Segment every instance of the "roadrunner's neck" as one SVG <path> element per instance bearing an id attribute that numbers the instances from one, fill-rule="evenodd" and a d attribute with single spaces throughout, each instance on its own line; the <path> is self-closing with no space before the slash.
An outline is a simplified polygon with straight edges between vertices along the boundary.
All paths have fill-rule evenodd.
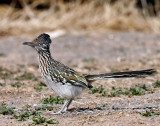
<path id="1" fill-rule="evenodd" d="M 50 72 L 48 70 L 50 69 L 47 69 L 51 66 L 51 62 L 52 58 L 49 50 L 47 51 L 42 51 L 38 52 L 38 54 L 39 66 L 41 73 L 41 74 L 46 75 Z"/>

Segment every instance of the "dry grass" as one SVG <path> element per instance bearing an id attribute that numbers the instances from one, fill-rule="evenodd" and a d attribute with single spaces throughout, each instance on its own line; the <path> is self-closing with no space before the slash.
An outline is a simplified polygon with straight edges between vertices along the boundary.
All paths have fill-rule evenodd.
<path id="1" fill-rule="evenodd" d="M 57 29 L 64 29 L 68 31 L 80 30 L 88 32 L 89 31 L 101 31 L 101 32 L 109 30 L 128 30 L 145 31 L 160 32 L 160 21 L 159 8 L 156 3 L 157 12 L 157 16 L 148 16 L 148 9 L 147 12 L 145 7 L 141 10 L 136 8 L 136 1 L 132 0 L 133 1 L 125 0 L 118 1 L 112 0 L 93 0 L 95 1 L 89 0 L 86 1 L 82 0 L 44 0 L 19 0 L 20 7 L 16 8 L 17 4 L 14 2 L 11 3 L 11 5 L 0 5 L 0 17 L 4 17 L 0 19 L 0 28 L 1 26 L 0 34 L 4 34 L 9 33 L 14 34 L 29 33 L 33 33 L 45 31 L 51 31 Z"/>

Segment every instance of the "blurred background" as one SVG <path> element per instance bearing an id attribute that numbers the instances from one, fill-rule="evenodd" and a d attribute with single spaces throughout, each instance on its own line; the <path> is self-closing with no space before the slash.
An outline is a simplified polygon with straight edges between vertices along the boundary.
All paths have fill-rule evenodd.
<path id="1" fill-rule="evenodd" d="M 58 29 L 62 29 L 71 32 L 78 31 L 83 33 L 88 32 L 92 32 L 99 31 L 97 32 L 116 31 L 124 30 L 127 31 L 139 31 L 160 32 L 160 0 L 0 0 L 0 35 L 9 34 L 13 34 L 17 35 L 22 34 L 29 34 L 40 33 L 46 31 L 52 31 Z"/>

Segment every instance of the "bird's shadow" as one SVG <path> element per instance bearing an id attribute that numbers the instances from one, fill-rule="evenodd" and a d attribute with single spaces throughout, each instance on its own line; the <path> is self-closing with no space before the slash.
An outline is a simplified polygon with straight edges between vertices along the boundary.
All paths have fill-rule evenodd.
<path id="1" fill-rule="evenodd" d="M 117 108 L 119 107 L 113 107 L 115 106 L 111 107 L 107 106 L 108 107 L 97 107 L 91 108 L 87 107 L 83 108 L 74 108 L 68 109 L 68 112 L 80 112 L 78 113 L 85 112 L 92 112 L 97 111 L 112 110 L 140 110 L 143 109 L 141 110 L 145 109 L 143 110 L 150 109 L 159 109 L 159 107 L 148 107 L 150 106 L 146 107 L 136 107 L 130 108 L 126 107 L 122 108 L 124 107 Z"/>
<path id="2" fill-rule="evenodd" d="M 100 107 L 96 107 L 92 108 L 87 107 L 83 108 L 74 108 L 68 109 L 68 112 L 93 112 L 97 110 L 100 111 L 102 111 L 106 108 Z"/>

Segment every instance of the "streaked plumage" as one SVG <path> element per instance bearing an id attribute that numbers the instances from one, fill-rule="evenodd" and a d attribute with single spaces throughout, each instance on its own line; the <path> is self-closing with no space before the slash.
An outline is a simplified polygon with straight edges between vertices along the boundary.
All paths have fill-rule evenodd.
<path id="1" fill-rule="evenodd" d="M 57 113 L 65 112 L 68 108 L 71 102 L 75 97 L 79 95 L 83 92 L 84 88 L 92 88 L 91 82 L 95 80 L 110 78 L 114 78 L 133 77 L 137 77 L 147 75 L 149 75 L 155 72 L 155 70 L 153 69 L 144 70 L 140 71 L 120 72 L 116 73 L 93 74 L 91 75 L 84 75 L 77 72 L 61 63 L 55 60 L 51 57 L 50 50 L 49 50 L 51 42 L 50 36 L 47 34 L 44 33 L 40 35 L 35 39 L 31 42 L 25 42 L 22 44 L 27 45 L 28 45 L 36 49 L 37 53 L 38 51 L 39 66 L 42 77 L 48 87 L 55 91 L 58 95 L 66 98 L 66 100 L 63 106 L 59 112 Z"/>

